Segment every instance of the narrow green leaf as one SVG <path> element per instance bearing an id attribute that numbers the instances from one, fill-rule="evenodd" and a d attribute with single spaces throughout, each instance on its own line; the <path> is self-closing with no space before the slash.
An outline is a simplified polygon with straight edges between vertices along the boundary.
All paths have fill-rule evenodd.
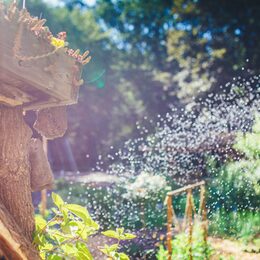
<path id="1" fill-rule="evenodd" d="M 137 237 L 133 234 L 129 233 L 124 233 L 122 237 L 123 240 L 128 240 L 136 238 Z"/>
<path id="2" fill-rule="evenodd" d="M 61 208 L 64 204 L 64 202 L 61 197 L 57 194 L 53 192 L 52 193 L 52 198 L 55 205 L 61 210 Z"/>
<path id="3" fill-rule="evenodd" d="M 100 232 L 105 236 L 113 238 L 118 239 L 120 238 L 120 236 L 116 231 L 112 230 L 107 230 L 109 231 Z"/>

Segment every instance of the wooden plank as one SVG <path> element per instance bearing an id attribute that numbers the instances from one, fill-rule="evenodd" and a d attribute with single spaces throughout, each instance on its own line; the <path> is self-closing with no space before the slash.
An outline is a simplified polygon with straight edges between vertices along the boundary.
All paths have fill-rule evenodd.
<path id="1" fill-rule="evenodd" d="M 168 196 L 174 196 L 184 192 L 186 192 L 191 189 L 198 187 L 202 185 L 205 185 L 205 181 L 200 181 L 202 182 L 199 182 L 192 184 L 186 186 L 179 189 L 177 189 L 173 191 L 168 192 L 167 195 Z"/>

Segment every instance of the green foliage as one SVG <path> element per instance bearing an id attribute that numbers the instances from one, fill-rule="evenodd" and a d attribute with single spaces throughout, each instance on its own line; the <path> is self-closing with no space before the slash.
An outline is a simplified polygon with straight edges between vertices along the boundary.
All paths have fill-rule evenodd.
<path id="1" fill-rule="evenodd" d="M 36 228 L 34 236 L 34 243 L 39 249 L 41 258 L 50 260 L 67 259 L 81 259 L 92 260 L 93 258 L 87 246 L 87 241 L 89 237 L 97 233 L 99 229 L 99 225 L 92 219 L 86 208 L 76 204 L 66 204 L 59 195 L 55 193 L 52 193 L 53 202 L 57 208 L 52 209 L 54 216 L 48 221 L 38 214 L 35 218 L 36 224 Z M 105 245 L 104 248 L 100 248 L 100 251 L 114 260 L 125 260 L 129 259 L 127 255 L 118 251 L 120 248 L 120 242 L 123 240 L 127 240 L 135 238 L 134 234 L 125 233 L 123 228 L 119 228 L 115 231 L 109 230 L 101 233 L 105 236 L 117 239 L 117 244 L 111 246 Z"/>
<path id="2" fill-rule="evenodd" d="M 227 169 L 230 173 L 230 175 L 238 175 L 241 177 L 237 179 L 237 185 L 241 185 L 241 182 L 246 180 L 247 184 L 253 187 L 256 194 L 260 195 L 260 116 L 256 113 L 255 122 L 252 128 L 252 132 L 243 134 L 242 133 L 238 134 L 234 148 L 240 152 L 246 157 L 242 160 L 229 164 Z"/>
<path id="3" fill-rule="evenodd" d="M 203 240 L 203 235 L 201 230 L 199 227 L 195 227 L 193 234 L 192 245 L 192 255 L 194 260 L 209 259 L 210 259 L 210 257 L 213 253 L 213 251 L 210 245 Z M 172 241 L 172 250 L 173 248 L 171 259 L 174 260 L 189 260 L 190 258 L 190 246 L 188 242 L 188 235 L 185 233 L 181 233 L 176 236 Z M 161 245 L 157 254 L 157 259 L 160 260 L 167 260 L 168 254 L 166 249 Z"/>
<path id="4" fill-rule="evenodd" d="M 219 210 L 211 215 L 210 218 L 209 233 L 215 236 L 226 237 L 232 237 L 236 239 L 240 239 L 242 241 L 246 243 L 251 242 L 260 235 L 260 225 L 259 227 L 260 219 L 260 212 L 239 211 L 237 212 L 228 212 L 224 210 Z"/>
<path id="5" fill-rule="evenodd" d="M 121 196 L 124 195 L 128 195 L 126 187 L 122 187 L 119 185 L 113 185 L 110 187 L 93 187 L 89 185 L 81 184 L 71 184 L 63 180 L 59 180 L 57 183 L 57 189 L 62 196 L 70 199 L 74 203 L 82 205 L 87 205 L 90 212 L 93 212 L 94 217 L 100 224 L 103 228 L 114 229 L 112 228 L 122 227 L 130 229 L 138 229 L 144 226 L 143 220 L 145 220 L 145 224 L 147 228 L 151 228 L 162 227 L 166 220 L 166 210 L 163 204 L 167 190 L 164 190 L 158 193 L 153 193 L 153 196 L 149 196 L 145 199 L 141 197 L 136 198 L 132 198 L 128 196 Z M 185 202 L 184 199 L 182 207 L 185 208 Z"/>
<path id="6" fill-rule="evenodd" d="M 108 237 L 114 238 L 120 240 L 125 240 L 134 239 L 136 236 L 132 234 L 128 233 L 124 233 L 124 228 L 117 228 L 116 231 L 110 230 L 102 232 L 102 234 Z"/>
<path id="7" fill-rule="evenodd" d="M 208 195 L 207 204 L 210 210 L 214 212 L 219 209 L 223 209 L 227 211 L 227 212 L 239 210 L 259 210 L 259 205 L 260 198 L 259 194 L 256 194 L 254 186 L 250 179 L 250 175 L 245 174 L 241 175 L 241 168 L 236 171 L 229 172 L 229 165 L 215 169 L 211 177 L 212 179 L 208 187 Z"/>
<path id="8" fill-rule="evenodd" d="M 238 210 L 255 210 L 259 211 L 260 199 L 260 124 L 260 120 L 259 115 L 256 115 L 254 124 L 252 128 L 252 132 L 242 133 L 238 133 L 234 147 L 240 154 L 238 157 L 239 160 L 229 162 L 226 164 L 218 167 L 215 161 L 208 161 L 209 166 L 208 170 L 212 179 L 208 189 L 208 204 L 211 210 L 215 210 L 221 208 L 227 211 Z"/>
<path id="9" fill-rule="evenodd" d="M 259 73 L 259 46 L 258 41 L 259 21 L 258 17 L 259 5 L 257 0 L 252 0 L 248 4 L 243 0 L 231 1 L 202 1 L 184 0 L 172 1 L 168 0 L 134 1 L 125 0 L 119 1 L 98 0 L 93 7 L 89 7 L 84 1 L 64 0 L 65 6 L 61 5 L 53 7 L 40 0 L 27 1 L 27 8 L 34 15 L 47 19 L 47 24 L 55 34 L 66 30 L 71 47 L 84 50 L 89 49 L 93 60 L 88 65 L 83 72 L 83 76 L 86 83 L 80 93 L 79 105 L 69 110 L 70 125 L 69 134 L 73 152 L 80 170 L 85 170 L 94 166 L 99 154 L 106 154 L 110 152 L 109 147 L 119 145 L 126 140 L 137 135 L 135 121 L 142 122 L 145 115 L 153 119 L 159 114 L 164 114 L 170 111 L 171 106 L 181 108 L 198 96 L 202 98 L 202 92 L 214 88 L 214 93 L 222 92 L 221 85 L 241 73 L 240 69 L 244 66 L 250 65 L 250 71 Z M 57 161 L 58 155 L 54 152 L 55 157 L 53 161 Z M 86 154 L 91 155 L 86 163 Z M 57 164 L 57 169 L 60 170 L 61 166 Z M 229 89 L 226 85 L 225 91 Z"/>

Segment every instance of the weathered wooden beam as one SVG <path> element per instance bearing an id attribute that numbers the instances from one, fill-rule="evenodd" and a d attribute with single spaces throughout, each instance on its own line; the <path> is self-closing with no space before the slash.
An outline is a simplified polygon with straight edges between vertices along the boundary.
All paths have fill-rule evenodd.
<path id="1" fill-rule="evenodd" d="M 205 185 L 205 181 L 200 181 L 202 182 L 199 182 L 192 184 L 186 186 L 179 189 L 177 189 L 173 191 L 168 192 L 167 195 L 168 196 L 174 196 L 184 192 L 186 192 L 191 189 L 198 187 L 202 185 Z"/>

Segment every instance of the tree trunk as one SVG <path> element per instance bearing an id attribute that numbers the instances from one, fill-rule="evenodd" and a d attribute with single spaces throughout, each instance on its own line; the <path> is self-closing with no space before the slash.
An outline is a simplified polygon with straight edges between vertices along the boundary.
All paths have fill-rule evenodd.
<path id="1" fill-rule="evenodd" d="M 15 223 L 19 226 L 23 235 L 28 241 L 32 241 L 32 236 L 34 229 L 34 212 L 31 195 L 30 175 L 29 152 L 29 146 L 32 133 L 31 129 L 26 125 L 23 119 L 23 113 L 21 108 L 10 108 L 0 107 L 0 203 L 2 203 L 9 213 L 14 219 Z"/>
<path id="2" fill-rule="evenodd" d="M 3 253 L 6 259 L 13 260 L 21 260 L 19 259 L 25 260 L 29 259 L 30 260 L 36 260 L 40 259 L 39 255 L 36 249 L 32 246 L 31 242 L 26 239 L 23 234 L 21 230 L 14 219 L 9 213 L 7 209 L 0 202 L 0 250 L 1 248 L 0 257 Z"/>

